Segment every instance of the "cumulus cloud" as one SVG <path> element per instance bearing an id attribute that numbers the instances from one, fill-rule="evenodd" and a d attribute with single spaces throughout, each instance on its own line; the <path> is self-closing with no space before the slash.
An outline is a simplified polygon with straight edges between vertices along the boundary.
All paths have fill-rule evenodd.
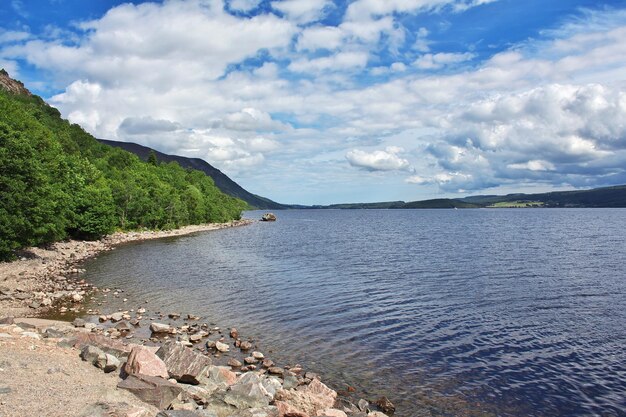
<path id="1" fill-rule="evenodd" d="M 420 69 L 426 69 L 430 70 L 435 69 L 439 69 L 446 66 L 463 62 L 468 61 L 475 57 L 475 55 L 471 53 L 439 53 L 435 54 L 426 54 L 419 57 L 414 63 L 415 66 Z"/>
<path id="2" fill-rule="evenodd" d="M 346 154 L 346 158 L 350 164 L 355 167 L 364 169 L 368 171 L 383 171 L 406 170 L 410 170 L 410 164 L 408 160 L 403 158 L 398 155 L 404 151 L 402 148 L 396 147 L 388 147 L 384 150 L 377 150 L 372 152 L 368 152 L 356 149 L 351 150 Z"/>
<path id="3" fill-rule="evenodd" d="M 229 114 L 220 122 L 222 126 L 228 129 L 238 131 L 265 131 L 284 130 L 288 128 L 288 126 L 278 121 L 273 120 L 270 114 L 253 108 L 244 108 L 241 111 Z"/>
<path id="4" fill-rule="evenodd" d="M 286 15 L 289 20 L 302 24 L 317 21 L 321 19 L 327 10 L 333 7 L 332 1 L 328 0 L 281 0 L 279 1 L 273 1 L 271 4 L 273 8 Z"/>
<path id="5" fill-rule="evenodd" d="M 261 0 L 231 0 L 229 4 L 229 6 L 231 9 L 240 11 L 244 12 L 248 12 L 257 7 L 258 7 L 261 2 Z"/>

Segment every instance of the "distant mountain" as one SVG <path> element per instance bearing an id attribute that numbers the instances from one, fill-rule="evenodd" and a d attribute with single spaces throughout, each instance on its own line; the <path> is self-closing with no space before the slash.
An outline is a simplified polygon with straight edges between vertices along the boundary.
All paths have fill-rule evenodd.
<path id="1" fill-rule="evenodd" d="M 618 186 L 606 187 L 587 190 L 583 190 L 552 192 L 532 194 L 511 194 L 503 196 L 486 195 L 466 197 L 458 200 L 470 203 L 486 206 L 494 205 L 501 203 L 521 201 L 540 202 L 545 207 L 595 207 L 597 208 L 626 207 L 626 185 L 620 185 Z"/>
<path id="2" fill-rule="evenodd" d="M 626 207 L 626 185 L 607 187 L 588 190 L 583 190 L 529 194 L 487 195 L 481 195 L 455 199 L 442 198 L 409 202 L 400 201 L 369 203 L 349 203 L 324 206 L 298 207 L 299 208 L 340 209 L 432 209 L 504 207 L 567 207 L 608 208 Z"/>
<path id="3" fill-rule="evenodd" d="M 136 155 L 146 162 L 151 152 L 154 152 L 158 161 L 170 162 L 174 161 L 184 168 L 189 168 L 201 171 L 212 178 L 219 189 L 226 194 L 243 200 L 253 207 L 260 209 L 286 209 L 291 207 L 251 193 L 243 188 L 219 170 L 200 158 L 189 158 L 181 156 L 162 153 L 151 148 L 134 143 L 114 141 L 110 140 L 98 139 L 99 142 L 111 146 L 123 149 Z"/>

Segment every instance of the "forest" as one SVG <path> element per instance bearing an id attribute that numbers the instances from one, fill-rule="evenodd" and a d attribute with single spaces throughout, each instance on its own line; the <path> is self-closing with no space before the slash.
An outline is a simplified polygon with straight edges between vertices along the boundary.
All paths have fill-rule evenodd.
<path id="1" fill-rule="evenodd" d="M 45 103 L 40 97 L 13 93 L 0 89 L 0 261 L 13 258 L 17 249 L 29 246 L 38 246 L 68 238 L 95 239 L 117 230 L 166 229 L 188 225 L 239 219 L 247 203 L 223 193 L 215 186 L 212 178 L 199 171 L 181 168 L 176 162 L 160 163 L 154 155 L 145 162 L 129 152 L 102 144 L 79 126 L 62 119 L 59 111 Z"/>

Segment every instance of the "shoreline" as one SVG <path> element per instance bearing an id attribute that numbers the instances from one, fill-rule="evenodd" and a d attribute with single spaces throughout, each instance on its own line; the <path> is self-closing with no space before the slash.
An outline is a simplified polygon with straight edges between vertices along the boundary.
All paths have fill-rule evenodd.
<path id="1" fill-rule="evenodd" d="M 94 241 L 69 240 L 52 243 L 45 248 L 35 247 L 26 248 L 19 251 L 18 260 L 0 263 L 0 317 L 37 317 L 45 313 L 54 305 L 64 300 L 72 299 L 76 304 L 76 308 L 80 308 L 80 304 L 90 288 L 90 284 L 80 280 L 76 281 L 82 271 L 76 265 L 103 252 L 112 250 L 122 244 L 141 241 L 188 235 L 196 233 L 250 225 L 254 220 L 245 219 L 222 223 L 215 223 L 185 226 L 181 228 L 161 231 L 141 231 L 117 232 Z"/>
<path id="2" fill-rule="evenodd" d="M 165 409 L 194 412 L 183 416 L 240 417 L 387 417 L 380 410 L 392 403 L 375 404 L 361 399 L 355 404 L 322 383 L 318 374 L 304 370 L 300 365 L 279 366 L 260 352 L 254 340 L 242 338 L 236 329 L 221 329 L 197 316 L 150 311 L 150 307 L 140 305 L 138 300 L 128 300 L 129 310 L 112 309 L 107 300 L 123 297 L 124 289 L 96 288 L 82 278 L 81 262 L 125 243 L 184 235 L 252 224 L 253 219 L 226 223 L 190 226 L 175 230 L 116 233 L 96 241 L 72 241 L 58 242 L 45 249 L 29 248 L 23 251 L 21 259 L 0 265 L 0 376 L 11 359 L 25 359 L 31 362 L 43 361 L 45 366 L 52 365 L 59 369 L 59 363 L 78 357 L 77 348 L 84 357 L 86 348 L 101 352 L 100 359 L 88 360 L 99 368 L 106 353 L 112 353 L 116 371 L 102 379 L 102 372 L 92 365 L 84 369 L 68 383 L 59 381 L 63 376 L 46 376 L 41 391 L 64 384 L 66 389 L 52 389 L 53 402 L 69 402 L 67 390 L 85 390 L 88 401 L 103 397 L 94 403 L 75 405 L 89 411 L 75 409 L 75 414 L 64 412 L 57 415 L 139 417 L 176 417 L 184 414 L 163 414 Z M 9 407 L 20 407 L 23 403 L 34 402 L 25 383 L 17 390 L 11 385 L 30 378 L 30 371 L 16 371 L 0 386 L 0 416 Z M 188 385 L 188 379 L 179 380 L 170 368 L 189 362 L 207 361 L 210 365 L 203 370 L 200 385 Z M 169 360 L 166 371 L 157 381 L 144 378 L 160 359 L 158 349 L 176 350 L 181 357 Z M 153 397 L 168 389 L 175 390 L 180 394 L 155 403 Z M 156 383 L 156 388 L 147 394 L 137 388 L 137 384 Z M 55 311 L 61 321 L 42 319 L 12 319 L 12 317 L 52 317 Z M 98 384 L 85 388 L 85 378 L 107 386 L 103 395 Z M 134 348 L 141 351 L 142 360 L 132 359 Z M 126 390 L 134 393 L 141 401 L 131 395 L 129 400 Z M 166 390 L 161 384 L 172 384 Z"/>

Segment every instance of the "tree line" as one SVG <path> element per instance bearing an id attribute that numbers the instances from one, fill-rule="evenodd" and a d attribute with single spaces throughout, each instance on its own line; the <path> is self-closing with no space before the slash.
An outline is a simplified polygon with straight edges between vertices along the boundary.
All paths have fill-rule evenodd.
<path id="1" fill-rule="evenodd" d="M 16 249 L 44 244 L 68 238 L 95 239 L 117 230 L 154 229 L 169 229 L 191 224 L 228 221 L 239 218 L 247 204 L 220 191 L 209 176 L 199 171 L 182 169 L 177 163 L 160 163 L 153 157 L 146 163 L 129 152 L 101 144 L 79 126 L 62 119 L 58 110 L 46 104 L 40 97 L 11 94 L 0 89 L 0 261 L 12 258 Z"/>

